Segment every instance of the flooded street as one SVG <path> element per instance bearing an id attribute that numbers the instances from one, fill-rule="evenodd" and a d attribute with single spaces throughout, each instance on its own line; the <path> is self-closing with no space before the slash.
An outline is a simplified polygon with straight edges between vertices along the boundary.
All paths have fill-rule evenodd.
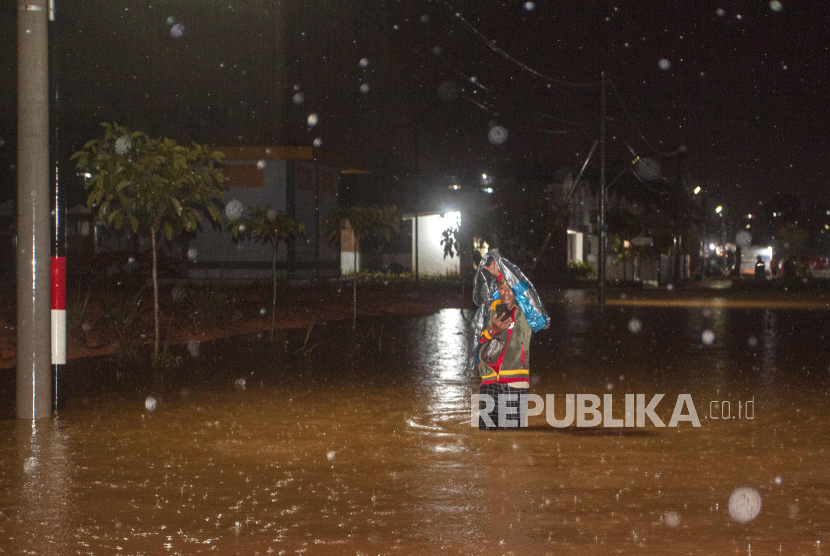
<path id="1" fill-rule="evenodd" d="M 349 323 L 330 323 L 287 335 L 270 349 L 266 338 L 241 338 L 182 349 L 183 365 L 154 384 L 124 385 L 101 361 L 75 361 L 70 367 L 67 406 L 56 420 L 36 423 L 0 419 L 0 553 L 11 554 L 626 554 L 830 554 L 830 352 L 827 311 L 801 309 L 611 306 L 603 316 L 577 292 L 551 308 L 552 328 L 534 335 L 531 393 L 556 395 L 557 417 L 562 418 L 565 394 L 613 394 L 614 416 L 623 418 L 624 394 L 665 395 L 655 411 L 667 425 L 679 394 L 691 394 L 701 427 L 682 421 L 675 427 L 583 427 L 553 428 L 543 414 L 531 417 L 529 429 L 486 432 L 471 427 L 470 394 L 478 391 L 477 380 L 462 371 L 470 313 L 451 308 L 425 318 L 388 317 L 361 321 L 356 341 Z M 758 516 L 745 524 L 732 519 L 727 506 L 732 492 L 740 486 L 756 489 L 763 503 Z M 149 394 L 157 401 L 153 412 L 145 406 Z M 754 401 L 752 419 L 745 402 Z"/>

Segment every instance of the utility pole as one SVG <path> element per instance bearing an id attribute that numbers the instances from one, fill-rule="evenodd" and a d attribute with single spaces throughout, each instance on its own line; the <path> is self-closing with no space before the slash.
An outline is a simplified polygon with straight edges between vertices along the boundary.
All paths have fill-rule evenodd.
<path id="1" fill-rule="evenodd" d="M 18 4 L 17 36 L 18 56 L 18 145 L 16 274 L 17 312 L 16 414 L 19 419 L 38 419 L 51 417 L 52 411 L 51 380 L 50 311 L 50 179 L 49 144 L 48 13 L 47 0 L 27 0 L 27 4 Z"/>
<path id="2" fill-rule="evenodd" d="M 600 150 L 601 162 L 599 208 L 598 235 L 598 302 L 601 311 L 605 310 L 606 294 L 605 288 L 606 284 L 605 260 L 606 256 L 606 162 L 607 140 L 607 82 L 605 72 L 601 71 L 601 105 Z"/>

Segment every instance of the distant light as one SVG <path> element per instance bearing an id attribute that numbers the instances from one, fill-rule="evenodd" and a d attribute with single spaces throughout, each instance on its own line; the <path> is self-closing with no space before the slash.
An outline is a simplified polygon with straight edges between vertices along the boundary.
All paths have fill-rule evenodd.
<path id="1" fill-rule="evenodd" d="M 456 184 L 453 184 L 448 187 L 453 190 L 457 190 L 460 189 L 460 186 Z"/>
<path id="2" fill-rule="evenodd" d="M 748 229 L 750 229 L 751 225 L 750 224 L 746 224 L 745 228 Z"/>
<path id="3" fill-rule="evenodd" d="M 92 177 L 91 173 L 84 173 L 83 176 L 88 179 Z M 828 214 L 830 214 L 829 212 Z"/>
<path id="4" fill-rule="evenodd" d="M 493 188 L 489 187 L 485 188 L 483 188 L 482 191 L 484 191 L 486 193 L 491 194 L 494 192 Z"/>
<path id="5" fill-rule="evenodd" d="M 830 226 L 826 224 L 824 226 L 825 229 L 830 229 Z"/>
<path id="6" fill-rule="evenodd" d="M 830 210 L 828 210 L 827 212 L 826 210 L 826 215 L 830 216 Z"/>
<path id="7" fill-rule="evenodd" d="M 482 174 L 482 179 L 486 180 L 487 178 L 487 174 L 485 173 Z"/>
<path id="8" fill-rule="evenodd" d="M 773 212 L 773 217 L 777 217 L 779 215 L 775 212 Z"/>
<path id="9" fill-rule="evenodd" d="M 747 214 L 747 218 L 751 219 L 753 218 L 752 214 Z"/>
<path id="10" fill-rule="evenodd" d="M 723 208 L 723 207 L 719 205 L 719 206 L 716 207 L 715 212 L 719 214 L 722 212 Z"/>
<path id="11" fill-rule="evenodd" d="M 714 243 L 710 243 L 709 248 L 712 252 L 713 251 L 717 248 L 716 247 Z"/>
<path id="12" fill-rule="evenodd" d="M 695 187 L 694 191 L 693 191 L 695 195 L 700 193 L 702 187 L 698 186 L 696 187 Z"/>

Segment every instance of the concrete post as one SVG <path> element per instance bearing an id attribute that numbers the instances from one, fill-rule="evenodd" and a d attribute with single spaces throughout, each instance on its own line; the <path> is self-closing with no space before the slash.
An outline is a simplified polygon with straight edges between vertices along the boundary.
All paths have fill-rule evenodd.
<path id="1" fill-rule="evenodd" d="M 51 383 L 51 347 L 50 342 L 51 322 L 50 299 L 50 193 L 48 69 L 48 57 L 47 0 L 19 0 L 18 9 L 18 112 L 17 265 L 17 324 L 16 411 L 18 419 L 38 419 L 51 417 L 52 412 Z"/>

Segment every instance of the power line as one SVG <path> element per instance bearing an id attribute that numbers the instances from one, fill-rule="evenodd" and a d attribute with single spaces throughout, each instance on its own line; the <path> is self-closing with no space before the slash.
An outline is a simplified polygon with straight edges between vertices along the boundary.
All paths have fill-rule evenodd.
<path id="1" fill-rule="evenodd" d="M 659 155 L 666 157 L 673 157 L 680 153 L 685 151 L 683 145 L 674 151 L 668 152 L 664 152 L 653 145 L 645 136 L 636 125 L 627 108 L 620 94 L 612 80 L 609 79 L 609 83 L 617 98 L 629 123 L 634 130 L 640 137 L 647 147 Z"/>
<path id="2" fill-rule="evenodd" d="M 532 68 L 514 57 L 499 47 L 482 33 L 471 23 L 466 19 L 445 0 L 443 0 L 443 4 L 454 13 L 455 17 L 460 20 L 465 27 L 493 51 L 522 69 L 535 76 L 547 81 L 563 87 L 582 88 L 592 88 L 597 86 L 596 83 L 582 83 L 570 82 L 558 79 L 542 73 Z"/>

